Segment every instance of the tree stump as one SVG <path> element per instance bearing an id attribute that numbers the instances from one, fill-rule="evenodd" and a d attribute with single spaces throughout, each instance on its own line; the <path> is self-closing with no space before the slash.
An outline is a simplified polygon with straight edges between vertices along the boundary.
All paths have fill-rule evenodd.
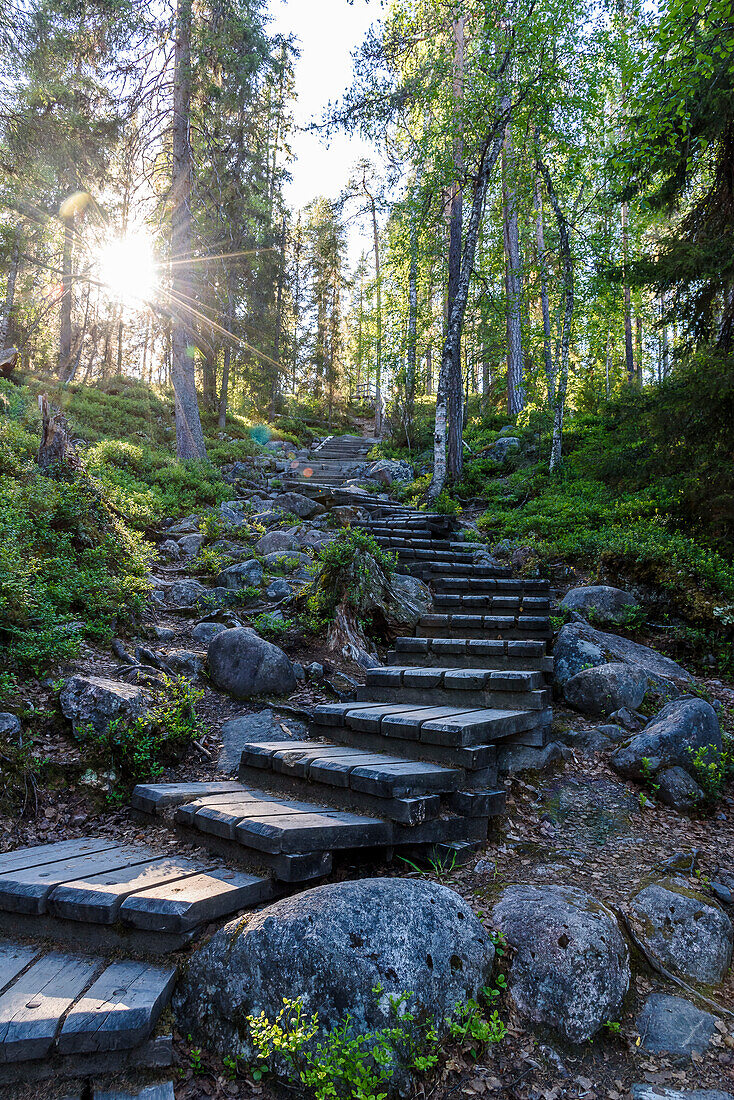
<path id="1" fill-rule="evenodd" d="M 38 457 L 38 464 L 40 469 L 47 472 L 64 468 L 79 470 L 79 460 L 71 442 L 68 423 L 65 417 L 59 412 L 54 413 L 46 395 L 40 395 L 38 399 L 42 417 L 42 434 Z"/>

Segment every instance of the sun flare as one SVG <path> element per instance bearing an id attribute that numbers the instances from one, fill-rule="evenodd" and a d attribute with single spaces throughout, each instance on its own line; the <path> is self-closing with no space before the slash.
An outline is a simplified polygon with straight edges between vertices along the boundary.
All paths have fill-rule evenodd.
<path id="1" fill-rule="evenodd" d="M 133 307 L 140 306 L 150 299 L 155 291 L 157 282 L 157 275 L 151 240 L 145 233 L 135 233 L 106 240 L 100 248 L 98 255 L 99 280 L 112 296 L 126 306 Z"/>

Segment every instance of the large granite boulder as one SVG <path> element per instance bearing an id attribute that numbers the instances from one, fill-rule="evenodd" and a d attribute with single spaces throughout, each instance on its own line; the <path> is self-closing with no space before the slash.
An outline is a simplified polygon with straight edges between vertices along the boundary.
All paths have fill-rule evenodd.
<path id="1" fill-rule="evenodd" d="M 647 674 L 643 670 L 621 662 L 613 662 L 585 669 L 571 676 L 565 683 L 563 689 L 564 698 L 569 705 L 585 714 L 598 717 L 611 715 L 623 707 L 635 712 L 640 706 L 644 698 L 648 682 Z"/>
<path id="2" fill-rule="evenodd" d="M 363 1034 L 395 1024 L 389 998 L 410 992 L 409 1011 L 434 1018 L 439 1033 L 446 1032 L 446 1020 L 458 1004 L 475 997 L 490 978 L 495 952 L 490 936 L 462 898 L 442 885 L 408 879 L 378 878 L 324 885 L 276 903 L 262 911 L 228 924 L 188 960 L 173 1003 L 179 1029 L 216 1052 L 249 1060 L 253 1053 L 244 1019 L 264 1013 L 272 1021 L 283 1007 L 283 999 L 302 999 L 305 1016 L 317 1013 L 321 1029 L 332 1030 L 349 1014 L 354 1034 Z"/>
<path id="3" fill-rule="evenodd" d="M 176 607 L 193 607 L 208 595 L 209 590 L 197 580 L 191 579 L 183 579 L 173 583 L 168 590 L 167 597 L 168 603 Z"/>
<path id="4" fill-rule="evenodd" d="M 250 508 L 248 502 L 241 500 L 223 502 L 219 507 L 219 511 L 222 518 L 229 527 L 239 528 L 247 525 Z"/>
<path id="5" fill-rule="evenodd" d="M 640 732 L 618 747 L 612 755 L 610 761 L 613 768 L 621 775 L 640 781 L 665 769 L 678 766 L 690 771 L 692 755 L 696 750 L 711 745 L 720 751 L 722 747 L 721 733 L 716 713 L 710 704 L 696 697 L 685 696 L 666 705 Z"/>
<path id="6" fill-rule="evenodd" d="M 281 649 L 262 638 L 251 628 L 242 627 L 223 631 L 211 639 L 208 647 L 207 658 L 210 677 L 216 686 L 239 699 L 245 699 L 255 695 L 266 693 L 280 695 L 296 690 L 296 680 L 292 663 Z"/>
<path id="7" fill-rule="evenodd" d="M 520 1012 L 536 1022 L 552 1027 L 573 1043 L 582 1043 L 592 1037 L 607 1020 L 617 1019 L 630 982 L 629 950 L 612 913 L 588 894 L 574 887 L 517 885 L 505 889 L 491 913 L 492 926 L 503 933 L 515 953 L 509 971 L 510 992 Z"/>
<path id="8" fill-rule="evenodd" d="M 717 1089 L 706 1089 L 682 1090 L 644 1083 L 636 1083 L 631 1086 L 631 1100 L 734 1100 L 734 1096 L 731 1092 L 727 1092 Z"/>
<path id="9" fill-rule="evenodd" d="M 673 694 L 690 682 L 691 677 L 680 665 L 651 648 L 619 636 L 601 631 L 584 622 L 565 624 L 559 633 L 554 646 L 554 676 L 557 684 L 562 687 L 568 679 L 584 669 L 613 662 L 621 662 L 638 667 L 646 673 L 650 682 Z"/>
<path id="10" fill-rule="evenodd" d="M 664 879 L 643 888 L 631 901 L 630 916 L 641 940 L 653 955 L 668 969 L 692 981 L 716 986 L 723 980 L 731 963 L 734 935 L 730 919 L 714 902 L 688 887 L 684 880 Z"/>
<path id="11" fill-rule="evenodd" d="M 263 577 L 263 565 L 255 559 L 236 563 L 227 567 L 217 576 L 217 586 L 230 590 L 237 590 L 247 587 L 256 587 L 261 584 Z"/>
<path id="12" fill-rule="evenodd" d="M 679 811 L 685 811 L 698 808 L 704 800 L 704 792 L 689 773 L 679 766 L 674 766 L 658 772 L 656 776 L 657 796 L 661 802 Z"/>
<path id="13" fill-rule="evenodd" d="M 404 460 L 381 459 L 368 465 L 365 472 L 367 477 L 389 487 L 394 482 L 408 482 L 413 481 L 415 475 L 412 466 Z"/>
<path id="14" fill-rule="evenodd" d="M 586 617 L 592 616 L 596 622 L 613 624 L 623 622 L 629 610 L 638 605 L 635 597 L 623 590 L 614 587 L 602 585 L 596 585 L 571 589 L 560 602 L 560 607 L 566 610 L 578 612 Z"/>
<path id="15" fill-rule="evenodd" d="M 488 450 L 488 456 L 500 463 L 504 462 L 510 453 L 519 452 L 521 448 L 521 440 L 515 436 L 504 436 L 495 441 Z"/>
<path id="16" fill-rule="evenodd" d="M 75 733 L 80 733 L 89 725 L 98 733 L 104 732 L 110 723 L 120 718 L 133 719 L 144 713 L 147 703 L 145 692 L 139 687 L 101 677 L 74 675 L 65 681 L 59 695 L 59 702 L 63 715 L 70 720 Z"/>
<path id="17" fill-rule="evenodd" d="M 391 578 L 392 605 L 390 611 L 394 620 L 409 626 L 415 626 L 423 615 L 431 613 L 433 609 L 433 599 L 430 588 L 419 578 L 404 574 L 394 573 Z"/>

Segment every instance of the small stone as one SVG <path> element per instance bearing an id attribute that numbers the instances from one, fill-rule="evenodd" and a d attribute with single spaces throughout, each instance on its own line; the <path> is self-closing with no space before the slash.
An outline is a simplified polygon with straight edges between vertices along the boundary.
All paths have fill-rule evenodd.
<path id="1" fill-rule="evenodd" d="M 707 1049 L 716 1028 L 717 1019 L 713 1015 L 698 1008 L 683 998 L 653 992 L 647 999 L 636 1021 L 636 1028 L 641 1039 L 642 1047 L 652 1053 L 666 1053 L 685 1056 L 695 1052 L 702 1053 Z"/>
<path id="2" fill-rule="evenodd" d="M 324 669 L 323 665 L 317 662 L 312 662 L 304 667 L 308 678 L 309 679 L 318 682 L 322 681 L 324 677 Z"/>
<path id="3" fill-rule="evenodd" d="M 234 564 L 228 567 L 217 576 L 217 585 L 231 591 L 235 591 L 245 587 L 259 587 L 263 577 L 263 567 L 257 560 L 254 559 Z"/>
<path id="4" fill-rule="evenodd" d="M 643 724 L 641 720 L 631 713 L 628 708 L 623 707 L 609 716 L 616 725 L 630 733 L 639 731 Z"/>
<path id="5" fill-rule="evenodd" d="M 9 738 L 16 738 L 21 732 L 22 727 L 20 720 L 14 715 L 8 712 L 0 712 L 0 737 Z"/>
<path id="6" fill-rule="evenodd" d="M 572 750 L 556 741 L 541 748 L 528 746 L 516 745 L 502 746 L 501 741 L 498 745 L 497 759 L 500 775 L 512 775 L 527 771 L 542 771 L 562 760 L 572 760 Z"/>
<path id="7" fill-rule="evenodd" d="M 726 905 L 730 905 L 734 904 L 734 894 L 731 889 L 723 883 L 716 880 L 711 880 L 710 885 L 711 891 L 716 899 L 721 903 Z"/>
<path id="8" fill-rule="evenodd" d="M 227 628 L 224 624 L 216 622 L 202 622 L 195 625 L 191 633 L 194 640 L 206 645 L 214 636 Z"/>
<path id="9" fill-rule="evenodd" d="M 203 661 L 199 654 L 186 650 L 175 650 L 165 654 L 165 661 L 172 671 L 179 675 L 194 679 L 203 673 L 204 667 Z"/>
<path id="10" fill-rule="evenodd" d="M 704 792 L 691 776 L 681 766 L 675 766 L 656 773 L 656 781 L 658 788 L 657 794 L 661 801 L 675 809 L 681 811 L 691 810 L 701 805 L 704 797 Z"/>
<path id="11" fill-rule="evenodd" d="M 172 640 L 175 636 L 175 631 L 170 628 L 155 625 L 151 628 L 151 632 L 156 639 L 160 641 L 167 641 Z"/>
<path id="12" fill-rule="evenodd" d="M 275 530 L 268 532 L 259 539 L 255 545 L 256 551 L 263 556 L 278 551 L 298 551 L 299 547 L 296 538 L 291 534 L 284 531 Z"/>
<path id="13" fill-rule="evenodd" d="M 163 556 L 171 560 L 179 560 L 181 556 L 181 549 L 178 543 L 172 539 L 167 539 L 159 545 L 159 553 Z"/>
<path id="14" fill-rule="evenodd" d="M 197 555 L 201 549 L 204 543 L 204 537 L 200 534 L 188 534 L 179 539 L 178 544 L 184 557 L 193 557 Z"/>
<path id="15" fill-rule="evenodd" d="M 63 715 L 71 721 L 75 733 L 81 733 L 90 724 L 97 733 L 104 732 L 111 721 L 120 718 L 134 718 L 142 714 L 145 708 L 146 696 L 140 688 L 101 677 L 75 675 L 66 680 L 59 695 L 59 702 Z"/>
<path id="16" fill-rule="evenodd" d="M 288 598 L 292 595 L 293 590 L 290 584 L 284 578 L 277 578 L 271 582 L 266 590 L 266 595 L 269 600 L 280 600 Z"/>
<path id="17" fill-rule="evenodd" d="M 188 579 L 175 582 L 170 588 L 168 592 L 168 603 L 177 607 L 188 607 L 195 606 L 202 598 L 206 597 L 208 589 L 198 581 L 193 579 Z"/>

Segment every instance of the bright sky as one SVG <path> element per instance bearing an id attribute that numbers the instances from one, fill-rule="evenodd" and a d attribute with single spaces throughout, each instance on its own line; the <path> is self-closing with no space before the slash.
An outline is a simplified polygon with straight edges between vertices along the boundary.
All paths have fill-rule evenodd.
<path id="1" fill-rule="evenodd" d="M 352 53 L 361 42 L 370 25 L 380 18 L 385 5 L 382 0 L 330 0 L 269 0 L 274 29 L 282 33 L 293 33 L 299 41 L 302 55 L 295 65 L 296 88 L 298 93 L 295 116 L 297 126 L 304 127 L 311 121 L 320 119 L 327 104 L 341 98 L 352 77 Z M 286 200 L 295 208 L 301 208 L 320 195 L 336 199 L 346 182 L 355 162 L 365 156 L 375 159 L 375 150 L 358 137 L 340 133 L 333 136 L 327 146 L 323 138 L 312 132 L 299 132 L 294 136 L 293 149 L 297 159 L 291 167 L 293 182 L 286 188 Z M 354 263 L 362 248 L 369 248 L 366 237 L 362 240 L 356 228 L 350 230 L 350 261 Z"/>

